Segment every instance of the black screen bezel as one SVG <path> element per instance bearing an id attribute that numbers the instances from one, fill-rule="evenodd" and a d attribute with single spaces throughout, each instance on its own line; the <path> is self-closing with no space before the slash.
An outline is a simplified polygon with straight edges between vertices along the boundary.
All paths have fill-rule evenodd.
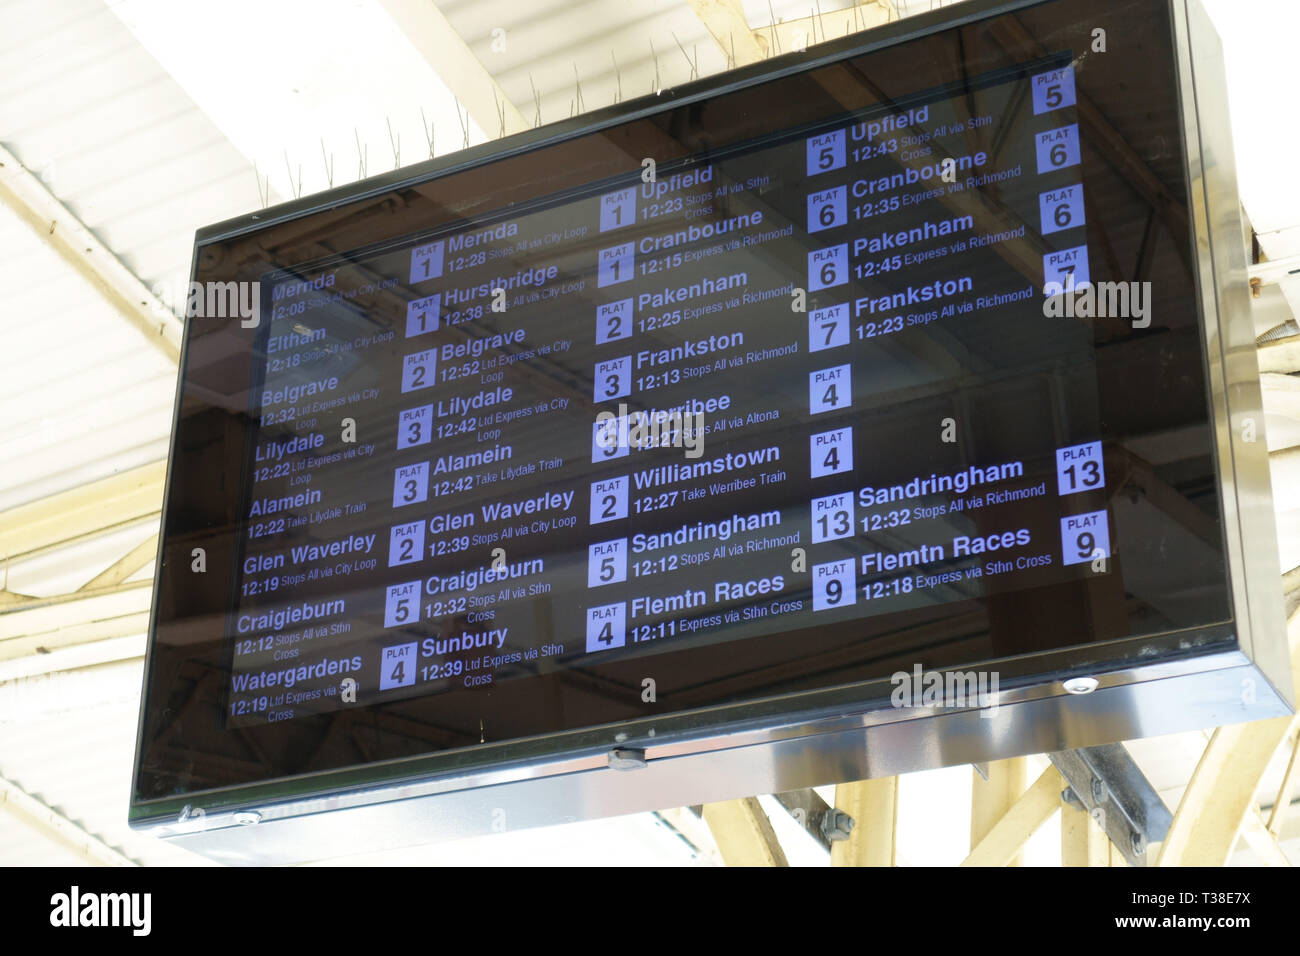
<path id="1" fill-rule="evenodd" d="M 199 276 L 205 254 L 231 240 L 408 189 L 625 124 L 658 117 L 687 115 L 694 104 L 820 69 L 830 69 L 881 48 L 951 30 L 998 15 L 1034 7 L 1068 8 L 1095 18 L 1106 13 L 1078 0 L 1043 0 L 1039 2 L 974 2 L 953 11 L 918 17 L 857 37 L 836 41 L 744 70 L 482 146 L 448 157 L 200 231 L 195 242 L 194 275 Z M 157 640 L 158 629 L 178 622 L 158 619 L 166 575 L 204 530 L 193 523 L 181 534 L 173 533 L 174 483 L 187 480 L 176 464 L 183 457 L 182 408 L 187 398 L 185 374 L 181 374 L 164 512 L 165 531 L 155 589 L 133 801 L 133 816 L 148 817 L 176 803 L 183 774 L 170 773 L 171 788 L 155 778 L 146 789 L 141 778 L 149 762 L 149 750 L 176 721 L 177 680 L 188 683 L 195 695 L 211 676 L 184 672 L 211 670 L 211 655 L 180 650 L 182 642 L 162 647 Z M 692 737 L 811 714 L 842 712 L 846 706 L 869 707 L 887 697 L 887 686 L 877 678 L 820 690 L 799 689 L 776 697 L 688 709 L 646 721 L 627 716 L 620 724 L 635 737 L 650 724 L 661 738 Z M 308 772 L 361 781 L 400 774 L 434 774 L 606 747 L 613 732 L 603 725 L 430 755 L 382 749 L 367 766 L 310 768 Z M 1000 661 L 1005 685 L 1040 683 L 1046 675 L 1132 661 L 1138 637 L 1083 646 L 985 658 Z M 1141 643 L 1166 645 L 1170 656 L 1200 653 L 1209 647 L 1226 647 L 1235 640 L 1229 622 L 1220 620 L 1155 641 L 1144 635 Z M 296 771 L 237 781 L 231 786 L 281 793 L 320 789 L 320 781 L 295 783 Z M 1168 86 L 1174 106 L 1178 99 L 1172 20 L 1167 0 L 1137 4 L 1163 17 L 1168 26 Z M 1190 186 L 1184 174 L 1180 186 L 1183 203 L 1189 207 Z M 187 321 L 182 371 L 189 356 L 191 323 Z M 1180 169 L 1185 167 L 1186 146 L 1179 141 Z M 212 803 L 238 802 L 234 795 Z M 234 586 L 234 568 L 225 587 Z M 943 662 L 971 665 L 978 661 Z"/>

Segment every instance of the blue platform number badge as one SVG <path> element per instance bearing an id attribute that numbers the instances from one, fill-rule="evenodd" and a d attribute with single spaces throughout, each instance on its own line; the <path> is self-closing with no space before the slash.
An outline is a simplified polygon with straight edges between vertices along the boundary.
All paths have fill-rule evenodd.
<path id="1" fill-rule="evenodd" d="M 381 651 L 380 691 L 414 685 L 416 676 L 417 642 L 411 642 L 406 644 L 386 647 Z"/>
<path id="2" fill-rule="evenodd" d="M 853 471 L 853 434 L 851 426 L 845 426 L 834 430 L 810 435 L 810 477 L 815 478 Z"/>
<path id="3" fill-rule="evenodd" d="M 1063 517 L 1060 522 L 1064 565 L 1080 564 L 1109 558 L 1111 554 L 1108 517 L 1105 510 Z"/>
<path id="4" fill-rule="evenodd" d="M 440 240 L 435 242 L 416 247 L 411 254 L 409 281 L 413 284 L 441 277 L 443 272 L 444 256 L 444 242 Z"/>
<path id="5" fill-rule="evenodd" d="M 587 609 L 586 633 L 586 652 L 591 653 L 625 646 L 626 626 L 626 603 L 617 603 L 607 605 L 592 607 Z"/>
<path id="6" fill-rule="evenodd" d="M 856 604 L 856 577 L 853 559 L 840 559 L 842 560 L 814 565 L 812 569 L 812 580 L 813 610 L 816 612 L 850 606 Z"/>
<path id="7" fill-rule="evenodd" d="M 590 510 L 589 523 L 593 525 L 605 522 L 626 518 L 628 514 L 629 478 L 625 475 L 595 481 L 590 484 Z"/>
<path id="8" fill-rule="evenodd" d="M 605 232 L 634 224 L 636 220 L 636 190 L 632 186 L 616 192 L 606 194 L 600 197 L 600 221 L 599 232 Z"/>
<path id="9" fill-rule="evenodd" d="M 808 291 L 816 291 L 840 285 L 849 282 L 849 253 L 847 243 L 808 252 Z"/>
<path id="10" fill-rule="evenodd" d="M 424 556 L 424 537 L 425 523 L 422 519 L 393 526 L 390 530 L 390 540 L 388 566 L 392 567 L 420 561 Z"/>
<path id="11" fill-rule="evenodd" d="M 620 245 L 600 250 L 598 256 L 597 287 L 604 287 L 630 281 L 634 278 L 634 246 L 632 242 L 627 242 Z"/>
<path id="12" fill-rule="evenodd" d="M 1041 174 L 1078 165 L 1081 161 L 1079 132 L 1077 124 L 1070 125 L 1040 132 L 1035 137 L 1037 172 Z"/>
<path id="13" fill-rule="evenodd" d="M 402 627 L 419 623 L 420 617 L 421 581 L 417 580 L 388 586 L 385 593 L 384 628 Z"/>
<path id="14" fill-rule="evenodd" d="M 807 150 L 807 175 L 812 176 L 844 167 L 846 163 L 846 131 L 842 129 L 816 135 L 808 138 L 806 146 Z"/>
<path id="15" fill-rule="evenodd" d="M 1039 195 L 1041 232 L 1044 236 L 1057 232 L 1085 225 L 1085 209 L 1082 183 L 1046 191 Z"/>
<path id="16" fill-rule="evenodd" d="M 1044 277 L 1044 294 L 1055 295 L 1080 289 L 1090 283 L 1090 274 L 1088 252 L 1086 244 L 1056 251 L 1045 253 L 1043 257 Z"/>
<path id="17" fill-rule="evenodd" d="M 1062 496 L 1099 489 L 1105 487 L 1105 477 L 1101 442 L 1091 442 L 1057 449 L 1056 456 L 1058 487 L 1058 494 Z"/>
<path id="18" fill-rule="evenodd" d="M 440 293 L 411 301 L 407 307 L 405 337 L 409 339 L 424 334 L 437 331 L 439 327 L 441 294 Z"/>
<path id="19" fill-rule="evenodd" d="M 807 231 L 811 233 L 842 226 L 848 223 L 847 200 L 847 186 L 840 186 L 823 191 L 809 193 L 807 200 Z"/>
<path id="20" fill-rule="evenodd" d="M 433 387 L 436 383 L 436 364 L 437 348 L 431 348 L 426 350 L 405 356 L 402 368 L 401 389 L 402 393 Z"/>
<path id="21" fill-rule="evenodd" d="M 815 352 L 847 345 L 850 341 L 850 329 L 849 308 L 847 302 L 834 305 L 808 312 L 809 336 L 809 352 Z"/>
<path id="22" fill-rule="evenodd" d="M 1035 115 L 1045 113 L 1075 105 L 1076 101 L 1074 72 L 1072 64 L 1058 69 L 1034 75 L 1031 80 L 1033 111 Z"/>
<path id="23" fill-rule="evenodd" d="M 597 309 L 596 322 L 596 344 L 602 344 L 631 336 L 633 331 L 633 299 L 627 298 L 615 302 L 599 305 Z"/>

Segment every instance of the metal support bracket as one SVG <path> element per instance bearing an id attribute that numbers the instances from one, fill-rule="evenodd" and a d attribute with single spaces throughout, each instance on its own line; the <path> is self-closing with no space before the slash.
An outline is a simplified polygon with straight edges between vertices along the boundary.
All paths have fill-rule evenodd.
<path id="1" fill-rule="evenodd" d="M 832 842 L 847 840 L 855 823 L 852 817 L 840 810 L 830 806 L 811 788 L 779 793 L 772 795 L 819 844 L 829 852 Z"/>
<path id="2" fill-rule="evenodd" d="M 1163 841 L 1172 822 L 1172 814 L 1121 743 L 1049 753 L 1048 757 L 1070 786 L 1061 794 L 1064 801 L 1089 813 L 1128 862 L 1135 867 L 1146 866 L 1146 848 L 1152 843 Z"/>

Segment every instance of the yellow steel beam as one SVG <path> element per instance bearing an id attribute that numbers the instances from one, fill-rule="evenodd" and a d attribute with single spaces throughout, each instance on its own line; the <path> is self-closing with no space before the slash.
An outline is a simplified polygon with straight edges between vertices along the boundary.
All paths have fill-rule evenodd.
<path id="1" fill-rule="evenodd" d="M 871 0 L 844 9 L 815 13 L 808 16 L 766 24 L 755 29 L 749 23 L 740 0 L 688 0 L 690 5 L 732 67 L 745 66 L 762 60 L 772 55 L 803 49 L 814 44 L 869 29 L 898 18 L 897 12 L 890 0 Z"/>
<path id="2" fill-rule="evenodd" d="M 1300 339 L 1289 337 L 1267 343 L 1257 348 L 1257 359 L 1261 373 L 1289 373 L 1300 369 Z"/>
<path id="3" fill-rule="evenodd" d="M 1255 795 L 1270 761 L 1290 735 L 1300 729 L 1299 715 L 1222 727 L 1214 731 L 1185 791 L 1157 859 L 1157 866 L 1223 866 L 1232 852 L 1249 814 L 1258 810 Z M 1300 610 L 1292 613 L 1287 629 L 1291 655 L 1293 686 L 1300 686 L 1300 614 Z"/>
<path id="4" fill-rule="evenodd" d="M 1254 808 L 1255 793 L 1266 768 L 1294 722 L 1293 718 L 1282 717 L 1269 720 L 1218 728 L 1211 737 L 1180 803 L 1156 861 L 1159 866 L 1223 866 L 1234 848 L 1248 813 Z"/>
<path id="5" fill-rule="evenodd" d="M 1027 783 L 1027 762 L 1025 757 L 1005 759 L 988 763 L 988 780 L 984 779 L 978 772 L 973 770 L 971 828 L 970 843 L 972 850 L 986 837 L 989 832 L 1004 816 L 1025 791 Z M 1014 866 L 1020 865 L 1018 855 L 1007 864 Z"/>
<path id="6" fill-rule="evenodd" d="M 0 556 L 0 561 L 10 565 L 40 557 L 48 557 L 51 553 L 75 546 L 92 543 L 112 535 L 137 529 L 143 532 L 158 528 L 161 512 L 156 511 L 139 518 L 132 518 L 87 531 L 69 538 L 32 550 Z"/>
<path id="7" fill-rule="evenodd" d="M 768 818 L 755 796 L 741 799 L 703 805 L 703 817 L 711 831 L 724 861 L 729 866 L 788 866 L 787 860 Z"/>
<path id="8" fill-rule="evenodd" d="M 40 598 L 0 607 L 0 661 L 78 644 L 142 633 L 146 630 L 153 582 L 146 580 L 51 598 Z"/>
<path id="9" fill-rule="evenodd" d="M 896 844 L 899 777 L 894 776 L 835 786 L 835 806 L 851 816 L 855 822 L 849 839 L 831 843 L 831 866 L 896 866 Z"/>
<path id="10" fill-rule="evenodd" d="M 738 67 L 758 62 L 769 55 L 769 45 L 767 37 L 752 30 L 749 25 L 740 0 L 689 0 L 689 4 L 712 37 L 716 45 L 730 60 L 734 59 L 733 66 Z"/>
<path id="11" fill-rule="evenodd" d="M 1270 414 L 1279 415 L 1300 420 L 1300 379 L 1293 375 L 1274 372 L 1265 372 L 1260 375 L 1261 395 L 1265 412 Z"/>
<path id="12" fill-rule="evenodd" d="M 1300 730 L 1295 735 L 1296 739 L 1292 749 L 1288 764 L 1267 821 L 1267 829 L 1276 838 L 1280 833 L 1291 800 L 1291 796 L 1300 774 Z"/>
<path id="13" fill-rule="evenodd" d="M 1049 766 L 990 829 L 972 850 L 961 866 L 1006 866 L 1015 858 L 1026 841 L 1062 806 L 1061 793 L 1067 784 L 1054 766 Z"/>
<path id="14" fill-rule="evenodd" d="M 29 602 L 36 599 L 34 596 L 5 589 L 0 591 L 0 608 L 20 603 Z"/>
<path id="15" fill-rule="evenodd" d="M 1291 865 L 1289 859 L 1281 849 L 1273 835 L 1268 830 L 1258 810 L 1252 807 L 1247 813 L 1240 833 L 1244 841 L 1266 866 L 1287 867 Z"/>
<path id="16" fill-rule="evenodd" d="M 1061 821 L 1061 851 L 1062 867 L 1105 867 L 1110 865 L 1110 840 L 1086 810 L 1063 803 Z"/>
<path id="17" fill-rule="evenodd" d="M 774 33 L 777 52 L 784 53 L 873 28 L 898 18 L 897 14 L 890 3 L 871 2 L 781 22 L 767 28 L 769 35 Z"/>
<path id="18" fill-rule="evenodd" d="M 166 465 L 164 461 L 157 461 L 16 507 L 0 513 L 0 559 L 8 559 L 57 544 L 71 541 L 109 526 L 157 514 L 161 506 Z"/>
<path id="19" fill-rule="evenodd" d="M 81 588 L 82 592 L 95 590 L 118 585 L 153 561 L 156 557 L 158 545 L 158 535 L 152 535 L 134 548 L 124 556 Z"/>

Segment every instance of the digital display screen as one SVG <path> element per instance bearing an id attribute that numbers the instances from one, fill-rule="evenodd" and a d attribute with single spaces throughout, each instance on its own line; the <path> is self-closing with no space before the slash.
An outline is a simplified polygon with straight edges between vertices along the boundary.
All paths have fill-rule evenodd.
<path id="1" fill-rule="evenodd" d="M 277 722 L 341 706 L 340 680 L 355 679 L 357 701 L 494 688 L 607 655 L 624 658 L 805 629 L 1113 573 L 1091 328 L 1072 318 L 1043 316 L 1047 282 L 1090 281 L 1073 69 L 1067 56 L 972 81 L 957 95 L 920 95 L 913 101 L 653 170 L 619 184 L 267 279 L 258 382 L 248 398 L 256 429 L 233 641 L 230 717 Z M 1001 395 L 1010 382 L 1057 377 L 1070 407 L 1049 429 L 1024 429 L 978 445 L 968 432 L 985 410 L 938 415 L 932 397 L 959 384 Z M 389 300 L 386 314 L 352 304 L 372 288 Z M 996 213 L 982 198 L 997 190 Z"/>
<path id="2" fill-rule="evenodd" d="M 144 788 L 156 794 L 395 757 L 452 751 L 850 685 L 904 668 L 1006 659 L 1229 617 L 1197 305 L 1191 281 L 1181 144 L 1167 23 L 1106 4 L 1136 46 L 1092 56 L 1081 3 L 1056 2 L 993 18 L 473 165 L 199 247 L 196 277 L 257 283 L 257 322 L 190 320 L 190 353 L 169 510 L 176 584 L 158 625 L 191 623 L 170 673 L 196 700 L 215 761 L 176 759 L 161 736 Z M 235 754 L 251 738 L 274 750 L 273 771 Z M 189 546 L 203 539 L 212 550 L 202 585 L 188 567 Z"/>

